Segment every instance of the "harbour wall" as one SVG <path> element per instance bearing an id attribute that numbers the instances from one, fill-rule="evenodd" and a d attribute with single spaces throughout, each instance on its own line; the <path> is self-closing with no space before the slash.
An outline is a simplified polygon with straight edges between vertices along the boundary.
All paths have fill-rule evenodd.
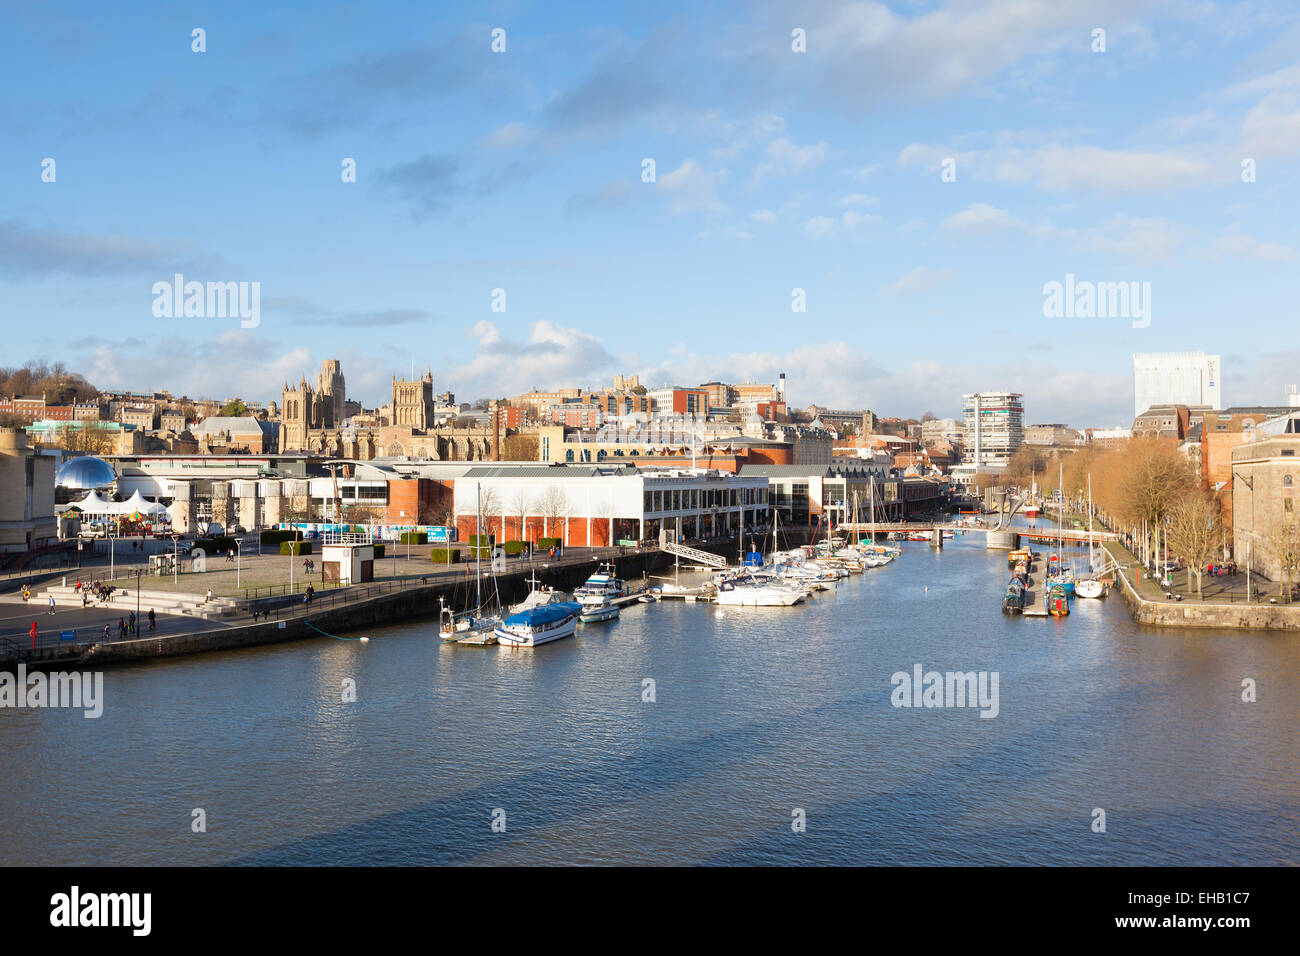
<path id="1" fill-rule="evenodd" d="M 437 617 L 441 599 L 454 609 L 461 610 L 474 593 L 474 577 L 469 573 L 465 578 L 409 587 L 303 614 L 192 633 L 97 644 L 75 659 L 56 648 L 27 661 L 29 665 L 42 663 L 84 667 L 94 667 L 323 637 L 322 633 L 343 635 L 404 620 Z M 613 562 L 619 576 L 633 584 L 650 575 L 671 571 L 675 557 L 665 552 L 654 550 L 613 555 L 602 555 L 581 563 L 545 566 L 540 562 L 519 565 L 511 562 L 510 570 L 496 575 L 496 587 L 504 605 L 516 602 L 527 596 L 530 586 L 527 579 L 535 574 L 541 584 L 569 592 L 586 581 L 601 561 Z M 737 546 L 734 539 L 705 544 L 693 544 L 697 549 L 735 559 Z M 485 595 L 493 583 L 489 574 L 483 580 Z M 792 545 L 800 538 L 798 530 L 790 536 Z"/>
<path id="2" fill-rule="evenodd" d="M 1151 601 L 1141 597 L 1125 573 L 1121 569 L 1116 576 L 1121 583 L 1118 591 L 1136 623 L 1150 626 L 1230 630 L 1300 630 L 1300 605 L 1214 604 L 1173 603 L 1162 601 Z"/>

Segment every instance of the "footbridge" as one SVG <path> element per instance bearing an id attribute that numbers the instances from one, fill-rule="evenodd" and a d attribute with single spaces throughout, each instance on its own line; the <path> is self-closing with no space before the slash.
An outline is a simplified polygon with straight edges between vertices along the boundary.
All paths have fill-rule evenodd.
<path id="1" fill-rule="evenodd" d="M 865 534 L 900 533 L 932 536 L 947 531 L 969 533 L 985 533 L 988 537 L 990 547 L 1011 547 L 1015 545 L 1002 543 L 1012 537 L 1031 541 L 1049 543 L 1055 541 L 1086 544 L 1090 540 L 1095 542 L 1119 540 L 1117 534 L 1107 531 L 1094 530 L 1090 533 L 1085 529 L 1057 528 L 1048 526 L 1029 528 L 1000 523 L 987 525 L 942 521 L 929 522 L 919 521 L 904 522 L 849 522 L 836 525 L 834 530 Z"/>

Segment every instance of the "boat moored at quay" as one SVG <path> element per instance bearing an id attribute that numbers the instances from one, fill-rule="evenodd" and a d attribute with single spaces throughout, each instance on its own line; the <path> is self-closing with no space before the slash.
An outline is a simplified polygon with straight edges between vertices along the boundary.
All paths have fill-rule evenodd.
<path id="1" fill-rule="evenodd" d="M 552 603 L 529 609 L 509 616 L 495 628 L 495 637 L 502 646 L 532 647 L 574 635 L 582 606 L 576 601 Z"/>

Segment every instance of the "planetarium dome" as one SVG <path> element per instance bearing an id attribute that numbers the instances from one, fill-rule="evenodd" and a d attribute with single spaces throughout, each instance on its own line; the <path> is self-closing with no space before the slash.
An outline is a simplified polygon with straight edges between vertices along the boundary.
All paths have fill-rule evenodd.
<path id="1" fill-rule="evenodd" d="M 76 490 L 91 490 L 103 488 L 113 484 L 116 480 L 117 476 L 112 466 L 100 458 L 92 456 L 79 456 L 65 462 L 57 471 L 55 483 L 57 487 Z"/>

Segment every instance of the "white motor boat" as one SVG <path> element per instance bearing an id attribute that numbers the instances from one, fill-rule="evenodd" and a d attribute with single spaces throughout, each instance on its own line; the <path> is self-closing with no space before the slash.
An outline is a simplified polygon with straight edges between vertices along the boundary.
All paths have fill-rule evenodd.
<path id="1" fill-rule="evenodd" d="M 597 602 L 583 600 L 579 617 L 581 623 L 589 623 L 617 619 L 620 613 L 620 606 L 607 599 Z"/>
<path id="2" fill-rule="evenodd" d="M 733 606 L 791 606 L 805 600 L 807 593 L 805 589 L 776 584 L 761 584 L 747 578 L 725 577 L 716 583 L 717 590 L 715 601 L 718 605 Z"/>

